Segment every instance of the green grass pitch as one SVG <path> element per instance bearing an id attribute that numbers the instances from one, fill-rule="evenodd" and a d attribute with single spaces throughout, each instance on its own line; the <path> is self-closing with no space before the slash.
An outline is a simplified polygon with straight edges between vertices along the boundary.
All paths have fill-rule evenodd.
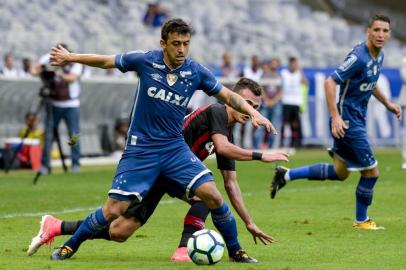
<path id="1" fill-rule="evenodd" d="M 238 162 L 238 174 L 246 205 L 257 225 L 276 239 L 276 243 L 266 246 L 261 244 L 255 245 L 250 235 L 238 217 L 239 237 L 241 243 L 248 253 L 259 260 L 259 265 L 243 265 L 229 262 L 226 254 L 221 262 L 212 267 L 218 269 L 282 269 L 286 270 L 307 269 L 404 269 L 406 265 L 406 173 L 400 169 L 400 152 L 392 150 L 381 150 L 376 152 L 380 167 L 381 175 L 375 189 L 374 200 L 369 212 L 370 216 L 379 224 L 387 228 L 382 231 L 357 231 L 351 226 L 354 215 L 355 189 L 360 174 L 354 172 L 346 182 L 328 181 L 324 182 L 308 181 L 298 181 L 290 183 L 278 194 L 275 200 L 270 200 L 269 187 L 273 172 L 274 165 L 257 162 Z M 183 223 L 183 218 L 188 208 L 185 203 L 166 196 L 148 223 L 142 228 L 128 241 L 122 244 L 100 240 L 86 241 L 71 260 L 60 262 L 49 261 L 49 255 L 53 251 L 44 246 L 32 257 L 26 256 L 26 249 L 32 238 L 38 231 L 41 214 L 50 213 L 62 219 L 74 220 L 83 218 L 94 209 L 105 201 L 115 166 L 101 166 L 99 167 L 83 167 L 82 172 L 78 174 L 64 174 L 59 170 L 49 176 L 43 176 L 36 187 L 32 185 L 33 171 L 11 171 L 9 175 L 0 172 L 0 269 L 138 269 L 194 269 L 198 267 L 191 263 L 173 263 L 168 260 L 178 243 Z M 314 150 L 303 150 L 293 155 L 288 166 L 298 166 L 322 161 L 329 162 L 329 158 L 324 151 Z M 224 193 L 221 177 L 215 167 L 215 162 L 208 160 L 207 164 L 215 173 L 217 184 Z M 63 243 L 68 238 L 64 236 L 55 239 L 54 247 Z M 209 218 L 207 227 L 214 228 Z"/>

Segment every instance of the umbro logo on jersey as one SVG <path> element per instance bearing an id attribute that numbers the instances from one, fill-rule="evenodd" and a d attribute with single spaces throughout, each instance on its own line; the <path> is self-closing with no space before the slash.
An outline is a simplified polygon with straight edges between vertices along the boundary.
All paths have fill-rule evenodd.
<path id="1" fill-rule="evenodd" d="M 156 87 L 149 87 L 147 91 L 148 96 L 158 99 L 161 99 L 162 101 L 169 102 L 169 103 L 177 105 L 177 106 L 186 107 L 188 103 L 189 99 L 189 97 L 184 97 L 167 90 L 163 89 L 158 90 Z"/>
<path id="2" fill-rule="evenodd" d="M 193 75 L 191 74 L 193 73 L 189 70 L 187 71 L 180 71 L 180 76 L 183 78 L 187 76 Z"/>
<path id="3" fill-rule="evenodd" d="M 159 64 L 153 62 L 152 65 L 154 68 L 161 69 L 165 69 L 165 65 Z"/>
<path id="4" fill-rule="evenodd" d="M 162 77 L 160 74 L 154 73 L 152 75 L 151 73 L 151 78 L 157 81 L 161 81 Z"/>
<path id="5" fill-rule="evenodd" d="M 166 78 L 169 85 L 170 86 L 174 85 L 176 82 L 178 78 L 178 76 L 174 74 L 167 74 Z"/>

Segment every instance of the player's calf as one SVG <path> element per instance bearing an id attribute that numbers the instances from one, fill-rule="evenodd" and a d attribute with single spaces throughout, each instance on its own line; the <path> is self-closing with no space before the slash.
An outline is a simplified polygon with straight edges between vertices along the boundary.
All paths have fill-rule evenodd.
<path id="1" fill-rule="evenodd" d="M 113 241 L 120 242 L 124 242 L 133 235 L 133 234 L 136 230 L 142 226 L 142 224 L 139 220 L 134 217 L 130 218 L 122 216 L 119 217 L 110 224 L 109 230 L 110 238 Z"/>

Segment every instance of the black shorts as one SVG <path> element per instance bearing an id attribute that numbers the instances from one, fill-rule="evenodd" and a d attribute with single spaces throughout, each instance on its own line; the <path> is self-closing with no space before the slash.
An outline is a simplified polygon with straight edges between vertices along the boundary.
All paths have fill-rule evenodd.
<path id="1" fill-rule="evenodd" d="M 283 116 L 283 120 L 285 123 L 300 122 L 300 107 L 296 105 L 283 105 L 283 113 L 282 111 Z"/>
<path id="2" fill-rule="evenodd" d="M 167 179 L 159 178 L 141 202 L 134 200 L 131 202 L 127 210 L 123 215 L 125 217 L 130 218 L 134 217 L 139 220 L 144 225 L 153 213 L 162 198 L 165 193 L 172 197 L 175 197 L 181 199 L 184 195 L 184 189 L 176 182 Z"/>

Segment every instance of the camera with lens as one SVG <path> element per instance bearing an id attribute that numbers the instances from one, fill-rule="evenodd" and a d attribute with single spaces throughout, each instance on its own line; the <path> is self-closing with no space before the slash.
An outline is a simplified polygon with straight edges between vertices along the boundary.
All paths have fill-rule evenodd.
<path id="1" fill-rule="evenodd" d="M 70 100 L 69 87 L 69 83 L 63 80 L 62 76 L 59 74 L 65 74 L 70 72 L 71 65 L 66 65 L 63 67 L 57 67 L 49 65 L 42 65 L 41 67 L 42 69 L 40 73 L 40 77 L 42 82 L 42 86 L 40 89 L 40 96 L 44 98 L 50 98 L 54 100 L 61 101 Z"/>

